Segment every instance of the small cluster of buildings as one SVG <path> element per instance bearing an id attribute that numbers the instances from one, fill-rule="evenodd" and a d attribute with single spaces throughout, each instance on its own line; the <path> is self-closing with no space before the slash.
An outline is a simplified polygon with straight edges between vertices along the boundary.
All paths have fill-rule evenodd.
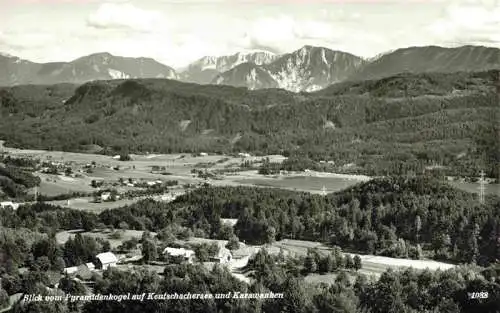
<path id="1" fill-rule="evenodd" d="M 154 181 L 149 181 L 145 183 L 150 187 L 158 185 L 161 185 L 163 182 L 161 180 L 158 180 Z"/>
<path id="2" fill-rule="evenodd" d="M 73 276 L 78 277 L 83 280 L 88 280 L 92 277 L 92 273 L 97 270 L 106 270 L 111 267 L 116 267 L 118 262 L 118 258 L 114 253 L 110 252 L 105 252 L 96 255 L 93 262 L 83 264 L 76 266 L 64 268 L 63 273 L 69 275 Z"/>
<path id="3" fill-rule="evenodd" d="M 117 193 L 113 199 L 111 192 L 103 192 L 100 196 L 101 201 L 115 201 L 120 199 L 120 197 Z"/>
<path id="4" fill-rule="evenodd" d="M 193 250 L 182 248 L 172 248 L 168 247 L 163 250 L 163 255 L 167 256 L 180 263 L 180 262 L 193 263 L 195 258 L 195 253 Z M 231 263 L 233 259 L 231 253 L 228 249 L 224 247 L 220 247 L 217 255 L 210 257 L 210 262 L 222 264 L 226 264 Z"/>

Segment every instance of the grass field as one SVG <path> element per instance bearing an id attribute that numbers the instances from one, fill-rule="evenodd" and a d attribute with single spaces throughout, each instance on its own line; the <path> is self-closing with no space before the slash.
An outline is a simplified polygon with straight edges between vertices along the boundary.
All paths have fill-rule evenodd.
<path id="1" fill-rule="evenodd" d="M 279 188 L 295 190 L 318 193 L 322 192 L 322 189 L 324 185 L 326 193 L 339 191 L 360 182 L 359 180 L 355 180 L 343 178 L 331 177 L 320 177 L 298 176 L 291 176 L 293 177 L 273 178 L 264 178 L 242 179 L 236 181 L 239 183 L 245 185 L 253 185 L 267 187 Z"/>
<path id="2" fill-rule="evenodd" d="M 473 193 L 479 193 L 479 183 L 475 183 L 455 182 L 450 182 L 451 185 L 462 190 Z M 485 194 L 495 194 L 500 196 L 500 184 L 486 184 L 485 187 Z"/>
<path id="3" fill-rule="evenodd" d="M 94 190 L 90 185 L 91 179 L 87 177 L 77 178 L 68 177 L 61 175 L 52 175 L 40 173 L 37 173 L 41 180 L 41 183 L 37 191 L 42 194 L 48 196 L 55 196 L 68 193 L 75 192 L 91 192 Z"/>
<path id="4" fill-rule="evenodd" d="M 430 260 L 414 260 L 399 258 L 393 258 L 370 255 L 357 254 L 361 257 L 363 266 L 360 272 L 365 274 L 378 276 L 391 267 L 392 269 L 412 267 L 416 269 L 423 269 L 428 268 L 431 270 L 443 269 L 444 270 L 454 267 L 454 265 Z M 328 253 L 332 249 L 322 244 L 317 242 L 293 240 L 286 239 L 273 244 L 274 247 L 283 249 L 283 250 L 293 254 L 303 256 L 307 255 L 307 250 L 310 248 L 317 248 L 322 253 Z"/>
<path id="5" fill-rule="evenodd" d="M 131 230 L 119 230 L 122 234 L 119 239 L 112 238 L 113 231 L 105 231 L 85 232 L 81 230 L 71 230 L 69 231 L 64 231 L 56 233 L 56 239 L 59 244 L 64 244 L 70 238 L 74 238 L 78 232 L 83 236 L 86 236 L 96 238 L 100 238 L 105 239 L 109 241 L 112 249 L 114 249 L 121 245 L 124 242 L 133 238 L 141 239 L 143 231 Z M 157 233 L 151 232 L 152 237 Z"/>
<path id="6" fill-rule="evenodd" d="M 91 202 L 93 198 L 89 197 L 83 198 L 75 198 L 68 200 L 53 201 L 49 201 L 48 203 L 77 210 L 81 210 L 90 212 L 98 214 L 105 210 L 110 209 L 116 208 L 132 204 L 145 197 L 130 199 L 121 199 L 116 201 L 106 202 L 97 203 Z"/>
<path id="7" fill-rule="evenodd" d="M 4 148 L 0 140 L 0 151 L 4 151 L 14 156 L 29 156 L 43 160 L 49 160 L 65 162 L 70 161 L 74 162 L 78 165 L 84 165 L 95 161 L 98 166 L 90 174 L 82 173 L 82 177 L 71 179 L 66 177 L 40 174 L 42 181 L 39 192 L 51 196 L 76 191 L 93 191 L 89 184 L 93 180 L 102 180 L 110 182 L 116 182 L 121 178 L 126 179 L 131 178 L 137 180 L 177 180 L 181 184 L 193 184 L 204 182 L 202 178 L 194 177 L 190 170 L 203 163 L 211 163 L 210 169 L 223 169 L 230 164 L 237 165 L 246 160 L 259 162 L 265 157 L 249 157 L 245 158 L 221 155 L 193 156 L 189 154 L 167 154 L 131 155 L 132 160 L 124 162 L 116 160 L 110 156 L 56 151 L 30 150 Z M 211 180 L 210 184 L 223 186 L 230 185 L 249 185 L 280 188 L 317 193 L 321 193 L 324 185 L 327 192 L 339 191 L 359 182 L 369 179 L 365 176 L 345 175 L 326 173 L 295 174 L 291 176 L 261 176 L 254 170 L 224 175 L 221 180 Z M 473 184 L 453 182 L 453 186 L 471 192 L 477 192 L 478 184 Z M 172 175 L 164 175 L 151 172 L 153 166 L 165 167 L 165 171 Z M 487 185 L 486 192 L 500 194 L 500 185 Z M 273 162 L 280 162 L 284 160 L 284 156 L 272 155 L 267 157 Z M 91 210 L 98 210 L 102 206 L 86 205 L 77 201 L 78 203 Z M 119 170 L 110 169 L 119 165 Z"/>
<path id="8" fill-rule="evenodd" d="M 378 278 L 385 271 L 390 268 L 395 269 L 412 267 L 416 269 L 423 269 L 428 268 L 432 270 L 442 269 L 443 270 L 454 267 L 454 265 L 430 260 L 414 260 L 399 258 L 393 258 L 370 255 L 357 254 L 362 258 L 362 267 L 358 272 L 374 278 Z M 317 242 L 294 240 L 286 239 L 272 244 L 261 246 L 247 245 L 241 244 L 241 248 L 232 254 L 235 256 L 250 256 L 256 253 L 264 247 L 270 254 L 277 254 L 282 250 L 286 255 L 301 256 L 306 256 L 308 248 L 317 248 L 319 252 L 325 254 L 330 252 L 331 248 Z M 224 246 L 227 241 L 206 239 L 202 238 L 191 238 L 183 243 L 206 243 L 217 242 L 220 246 Z M 334 280 L 334 276 L 318 275 L 307 278 L 312 282 L 326 282 Z M 240 263 L 238 267 L 242 267 Z"/>

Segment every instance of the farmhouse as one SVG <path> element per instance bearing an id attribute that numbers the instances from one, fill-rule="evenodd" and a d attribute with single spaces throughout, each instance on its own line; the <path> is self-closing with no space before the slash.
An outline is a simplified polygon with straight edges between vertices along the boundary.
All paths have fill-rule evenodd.
<path id="1" fill-rule="evenodd" d="M 237 224 L 238 220 L 238 219 L 225 218 L 221 218 L 221 220 L 220 218 L 221 224 L 226 225 L 233 227 Z"/>
<path id="2" fill-rule="evenodd" d="M 0 207 L 2 208 L 6 208 L 10 207 L 14 210 L 17 210 L 20 204 L 11 202 L 12 201 L 6 201 L 4 202 L 0 202 Z"/>
<path id="3" fill-rule="evenodd" d="M 95 265 L 93 263 L 89 262 L 90 263 L 85 263 L 85 265 L 88 269 L 92 271 L 93 270 L 95 270 Z"/>
<path id="4" fill-rule="evenodd" d="M 104 252 L 106 253 L 101 253 L 95 256 L 96 260 L 95 265 L 96 263 L 96 268 L 99 269 L 105 270 L 110 267 L 114 267 L 117 265 L 118 259 L 112 252 Z"/>
<path id="5" fill-rule="evenodd" d="M 232 261 L 232 255 L 230 251 L 226 248 L 224 247 L 220 247 L 217 255 L 211 258 L 211 261 L 214 262 L 223 264 L 228 263 Z"/>
<path id="6" fill-rule="evenodd" d="M 74 267 L 67 267 L 63 269 L 63 274 L 67 274 L 70 275 L 76 273 L 78 271 L 78 267 L 76 266 L 72 266 Z"/>
<path id="7" fill-rule="evenodd" d="M 161 196 L 161 201 L 171 201 L 175 200 L 176 197 L 174 195 L 170 194 L 165 194 Z"/>
<path id="8" fill-rule="evenodd" d="M 181 262 L 185 262 L 192 263 L 195 256 L 195 252 L 192 250 L 190 250 L 182 248 L 172 248 L 168 247 L 164 249 L 163 254 L 174 259 L 175 260 L 176 259 L 180 261 Z"/>
<path id="9" fill-rule="evenodd" d="M 109 201 L 111 197 L 111 193 L 107 192 L 103 193 L 101 195 L 101 200 L 104 201 Z"/>
<path id="10" fill-rule="evenodd" d="M 81 279 L 82 280 L 90 280 L 92 277 L 92 271 L 88 268 L 86 264 L 81 264 L 83 265 L 78 266 L 75 275 L 76 277 Z"/>

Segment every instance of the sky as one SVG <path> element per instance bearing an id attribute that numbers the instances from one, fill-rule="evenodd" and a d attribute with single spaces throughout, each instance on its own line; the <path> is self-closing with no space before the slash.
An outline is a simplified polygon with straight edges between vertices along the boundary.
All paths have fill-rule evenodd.
<path id="1" fill-rule="evenodd" d="M 500 0 L 296 0 L 63 0 L 0 0 L 0 52 L 16 56 L 36 62 L 69 61 L 85 55 L 101 52 L 108 52 L 114 55 L 136 57 L 150 57 L 175 68 L 181 68 L 201 57 L 211 55 L 217 56 L 256 50 L 264 50 L 280 54 L 294 51 L 305 45 L 321 46 L 350 53 L 367 58 L 402 47 L 432 45 L 451 47 L 469 44 L 500 47 Z"/>

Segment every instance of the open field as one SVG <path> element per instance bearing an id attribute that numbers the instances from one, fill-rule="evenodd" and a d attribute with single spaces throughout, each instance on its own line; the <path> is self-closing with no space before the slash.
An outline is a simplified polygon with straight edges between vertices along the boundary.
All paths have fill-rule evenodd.
<path id="1" fill-rule="evenodd" d="M 132 204 L 146 197 L 140 197 L 132 199 L 120 199 L 115 201 L 95 203 L 91 201 L 94 199 L 91 197 L 84 197 L 82 198 L 75 198 L 68 200 L 48 201 L 48 203 L 77 210 L 81 210 L 91 212 L 97 214 L 108 209 L 112 209 Z"/>
<path id="2" fill-rule="evenodd" d="M 279 155 L 271 155 L 263 157 L 250 156 L 246 158 L 222 155 L 193 156 L 189 154 L 177 154 L 131 155 L 132 161 L 123 161 L 115 160 L 111 156 L 53 151 L 16 149 L 4 147 L 0 140 L 0 152 L 8 152 L 11 156 L 25 157 L 62 162 L 72 162 L 77 166 L 81 166 L 94 162 L 98 165 L 91 173 L 78 173 L 82 177 L 75 178 L 58 175 L 39 174 L 43 181 L 39 191 L 43 194 L 51 196 L 75 191 L 91 192 L 90 182 L 93 180 L 102 181 L 116 182 L 121 178 L 125 180 L 129 178 L 149 180 L 176 180 L 181 184 L 194 184 L 206 181 L 201 178 L 195 177 L 190 171 L 202 164 L 210 164 L 209 170 L 223 169 L 229 166 L 237 166 L 244 161 L 258 162 L 265 158 L 269 158 L 271 162 L 281 162 L 286 158 Z M 337 191 L 361 180 L 366 180 L 366 177 L 352 175 L 344 175 L 329 173 L 311 173 L 307 174 L 297 173 L 292 176 L 263 176 L 258 174 L 256 169 L 223 175 L 217 180 L 209 180 L 211 184 L 221 186 L 253 185 L 260 186 L 268 186 L 316 192 L 325 184 L 329 192 Z M 165 167 L 166 175 L 151 172 L 153 166 Z M 119 165 L 119 170 L 111 169 Z M 306 175 L 312 175 L 321 177 L 310 177 Z M 79 201 L 75 203 L 83 203 Z"/>
<path id="3" fill-rule="evenodd" d="M 191 173 L 191 169 L 200 168 L 200 164 L 209 164 L 209 170 L 223 169 L 229 166 L 236 167 L 244 161 L 259 162 L 265 157 L 239 157 L 224 155 L 193 156 L 189 154 L 168 154 L 132 155 L 132 161 L 120 161 L 104 155 L 37 150 L 28 150 L 3 147 L 2 141 L 0 141 L 0 152 L 7 152 L 11 155 L 25 157 L 29 156 L 43 160 L 51 160 L 61 162 L 72 162 L 78 166 L 95 162 L 98 166 L 89 173 L 79 173 L 80 177 L 66 177 L 62 175 L 53 175 L 39 174 L 42 180 L 39 192 L 43 194 L 53 196 L 59 194 L 77 191 L 90 192 L 94 190 L 90 185 L 91 180 L 98 180 L 110 182 L 116 182 L 121 178 L 125 180 L 131 178 L 135 180 L 176 180 L 181 184 L 195 184 L 205 182 L 218 186 L 236 186 L 240 185 L 281 188 L 316 193 L 321 193 L 324 185 L 327 193 L 339 191 L 359 182 L 370 180 L 368 176 L 313 172 L 303 173 L 291 173 L 284 175 L 265 176 L 258 174 L 256 170 L 242 171 L 220 175 L 220 179 L 208 180 L 197 177 Z M 76 200 L 70 207 L 77 208 L 77 203 L 81 209 L 102 210 L 107 205 L 99 204 L 84 204 L 84 201 Z M 452 182 L 453 186 L 471 192 L 478 192 L 478 184 Z M 493 194 L 500 194 L 500 185 L 496 184 L 486 185 L 486 193 Z M 165 171 L 170 175 L 152 173 L 152 166 L 165 167 Z M 285 158 L 279 155 L 269 155 L 270 162 L 282 162 Z M 111 169 L 119 165 L 119 170 Z"/>
<path id="4" fill-rule="evenodd" d="M 429 260 L 414 260 L 399 258 L 394 258 L 370 255 L 366 255 L 358 254 L 362 260 L 363 266 L 360 272 L 370 275 L 379 275 L 390 268 L 405 268 L 412 267 L 415 269 L 423 269 L 428 268 L 432 270 L 442 269 L 443 270 L 449 269 L 454 267 L 454 265 L 446 263 Z M 273 246 L 280 248 L 293 254 L 305 256 L 309 248 L 317 248 L 319 252 L 327 253 L 331 250 L 329 247 L 317 242 L 294 240 L 285 239 L 274 243 Z"/>
<path id="5" fill-rule="evenodd" d="M 479 184 L 477 183 L 454 182 L 450 182 L 451 185 L 462 190 L 473 193 L 479 193 Z M 500 197 L 500 184 L 486 184 L 485 187 L 485 194 L 492 194 L 499 195 Z"/>
<path id="6" fill-rule="evenodd" d="M 90 184 L 91 179 L 66 177 L 62 175 L 52 175 L 40 173 L 37 173 L 41 180 L 41 183 L 38 189 L 38 192 L 44 195 L 49 196 L 56 196 L 62 194 L 66 194 L 72 192 L 92 192 L 93 190 Z"/>
<path id="7" fill-rule="evenodd" d="M 415 269 L 423 269 L 428 268 L 431 270 L 446 270 L 454 267 L 454 265 L 430 260 L 414 260 L 399 258 L 394 258 L 370 255 L 357 254 L 362 260 L 362 268 L 357 272 L 377 278 L 384 272 L 390 268 L 394 269 L 411 267 Z M 298 256 L 306 256 L 308 248 L 317 248 L 320 253 L 329 253 L 331 248 L 320 243 L 316 242 L 295 240 L 286 239 L 272 244 L 262 246 L 252 245 L 246 245 L 240 242 L 240 249 L 233 252 L 233 256 L 243 258 L 246 256 L 250 257 L 256 253 L 264 247 L 270 254 L 278 254 L 282 249 L 286 256 L 288 254 Z M 205 242 L 207 243 L 216 242 L 222 247 L 228 242 L 223 240 L 214 240 L 202 238 L 191 238 L 183 243 L 199 243 Z M 321 281 L 324 280 L 329 281 L 332 277 L 328 278 L 327 275 L 318 275 L 317 280 Z M 238 264 L 238 266 L 233 266 L 234 270 L 243 267 L 247 264 Z M 248 258 L 245 259 L 248 263 Z"/>
<path id="8" fill-rule="evenodd" d="M 290 176 L 292 177 L 274 178 L 265 178 L 245 179 L 237 180 L 237 182 L 246 185 L 253 185 L 265 187 L 283 188 L 316 193 L 322 192 L 323 185 L 327 193 L 341 190 L 349 187 L 361 181 L 358 180 L 334 177 L 325 177 L 303 176 Z"/>
<path id="9" fill-rule="evenodd" d="M 59 244 L 64 244 L 70 238 L 74 238 L 78 232 L 83 236 L 86 236 L 94 238 L 101 238 L 109 241 L 112 249 L 114 249 L 121 245 L 124 242 L 133 238 L 141 239 L 143 231 L 131 230 L 114 230 L 121 232 L 121 237 L 118 239 L 111 238 L 114 231 L 101 231 L 85 232 L 82 230 L 72 230 L 70 231 L 64 231 L 56 233 L 56 239 Z M 152 237 L 157 233 L 151 232 Z"/>

